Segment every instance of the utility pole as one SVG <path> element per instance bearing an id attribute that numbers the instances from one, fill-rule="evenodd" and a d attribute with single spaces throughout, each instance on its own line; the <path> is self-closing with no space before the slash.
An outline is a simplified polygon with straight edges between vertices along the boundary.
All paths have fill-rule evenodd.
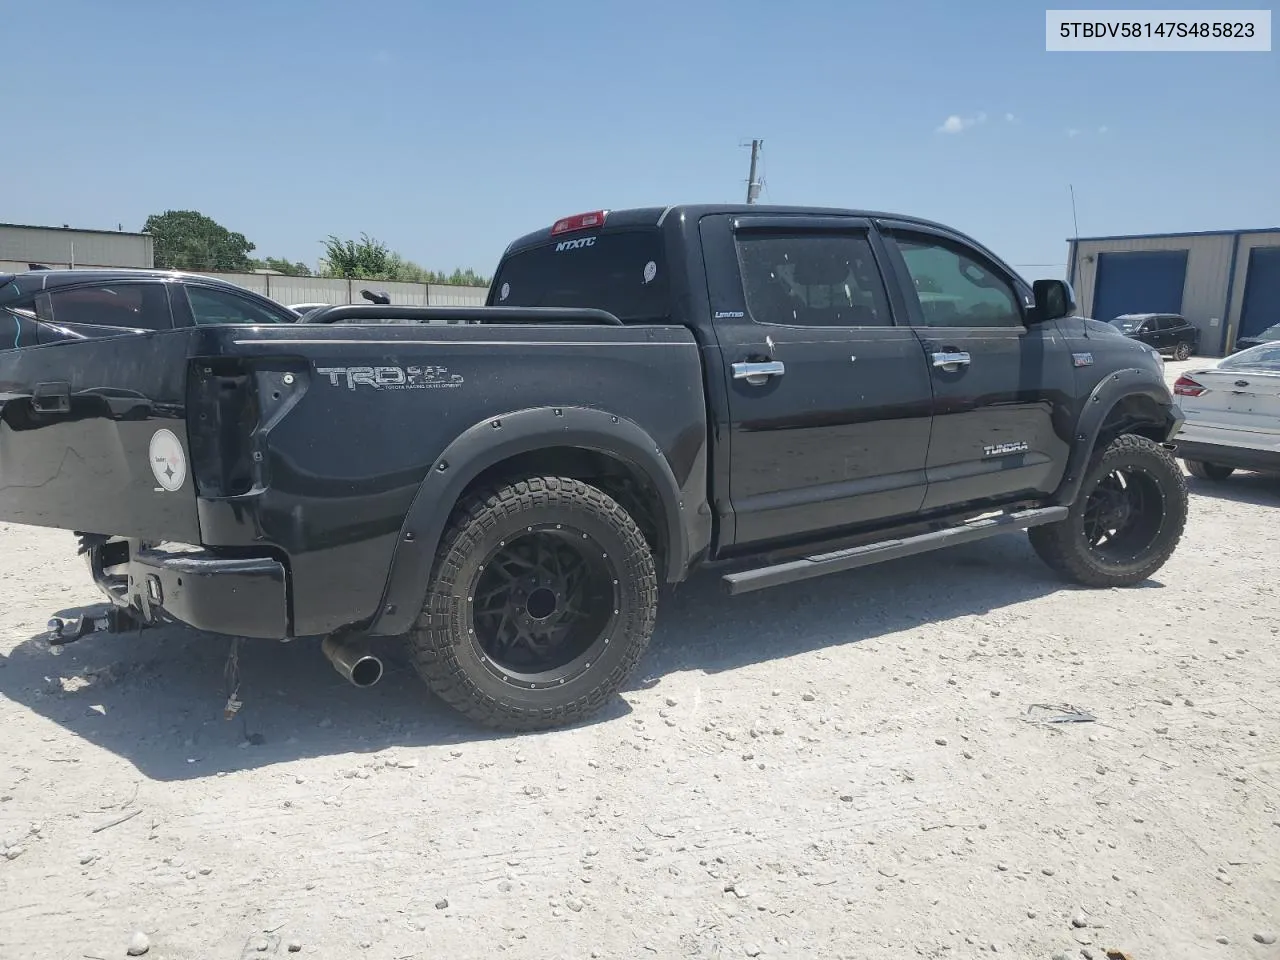
<path id="1" fill-rule="evenodd" d="M 746 204 L 754 204 L 760 192 L 761 184 L 757 178 L 758 160 L 762 140 L 753 139 L 751 145 L 751 154 Z"/>

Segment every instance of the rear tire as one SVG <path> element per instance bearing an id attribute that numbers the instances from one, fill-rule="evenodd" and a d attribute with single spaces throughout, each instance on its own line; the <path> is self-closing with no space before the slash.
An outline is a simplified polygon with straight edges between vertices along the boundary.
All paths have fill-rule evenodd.
<path id="1" fill-rule="evenodd" d="M 1175 348 L 1173 354 L 1174 359 L 1178 361 L 1185 361 L 1191 356 L 1191 348 L 1189 344 L 1185 342 L 1180 342 Z"/>
<path id="2" fill-rule="evenodd" d="M 596 712 L 619 689 L 644 653 L 655 624 L 659 582 L 652 553 L 637 523 L 616 501 L 594 486 L 569 478 L 539 477 L 506 485 L 467 500 L 456 512 L 441 542 L 424 607 L 408 637 L 411 656 L 419 675 L 438 696 L 472 720 L 492 728 L 521 731 L 556 728 L 579 721 Z"/>
<path id="3" fill-rule="evenodd" d="M 1033 548 L 1048 566 L 1069 581 L 1092 587 L 1121 587 L 1143 582 L 1164 565 L 1176 547 L 1185 526 L 1188 499 L 1185 475 L 1167 450 L 1146 438 L 1125 434 L 1095 453 L 1066 520 L 1033 528 L 1028 532 Z"/>
<path id="4" fill-rule="evenodd" d="M 1186 460 L 1185 463 L 1190 474 L 1198 479 L 1215 482 L 1224 482 L 1235 472 L 1233 467 L 1200 461 Z"/>

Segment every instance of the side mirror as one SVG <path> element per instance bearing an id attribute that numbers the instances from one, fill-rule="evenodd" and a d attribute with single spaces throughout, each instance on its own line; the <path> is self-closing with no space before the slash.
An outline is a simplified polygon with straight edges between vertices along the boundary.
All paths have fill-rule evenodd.
<path id="1" fill-rule="evenodd" d="M 1029 320 L 1033 323 L 1043 323 L 1071 315 L 1077 308 L 1074 292 L 1070 285 L 1064 281 L 1051 279 L 1034 280 L 1033 287 L 1034 305 Z"/>

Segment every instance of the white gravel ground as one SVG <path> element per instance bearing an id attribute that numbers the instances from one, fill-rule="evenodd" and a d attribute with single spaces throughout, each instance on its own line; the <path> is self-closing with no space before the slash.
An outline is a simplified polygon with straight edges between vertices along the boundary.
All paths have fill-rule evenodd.
<path id="1" fill-rule="evenodd" d="M 67 533 L 0 525 L 0 958 L 123 958 L 130 945 L 169 960 L 287 955 L 334 958 L 930 957 L 1101 958 L 1112 948 L 1135 960 L 1280 957 L 1269 933 L 1280 932 L 1280 732 L 1277 571 L 1280 560 L 1280 481 L 1245 475 L 1218 486 L 1195 482 L 1188 531 L 1173 560 L 1146 586 L 1116 592 L 1063 588 L 1017 536 L 730 600 L 705 576 L 664 597 L 652 650 L 625 695 L 593 724 L 547 735 L 492 737 L 469 727 L 428 697 L 401 660 L 379 687 L 361 692 L 341 682 L 312 646 L 257 643 L 241 647 L 242 712 L 223 720 L 225 641 L 179 630 L 86 639 L 53 657 L 42 633 L 48 616 L 97 600 Z M 1031 704 L 1074 704 L 1097 721 L 1053 726 L 1026 722 Z"/>

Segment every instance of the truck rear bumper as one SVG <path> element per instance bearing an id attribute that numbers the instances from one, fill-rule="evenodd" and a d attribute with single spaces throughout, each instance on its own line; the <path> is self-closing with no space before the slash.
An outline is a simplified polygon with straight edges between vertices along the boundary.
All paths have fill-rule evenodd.
<path id="1" fill-rule="evenodd" d="M 135 610 L 145 622 L 175 620 L 204 631 L 251 638 L 284 639 L 290 637 L 287 592 L 287 574 L 284 564 L 270 557 L 229 558 L 196 548 L 174 545 L 141 547 L 131 542 L 126 580 L 117 566 L 108 572 L 91 559 L 94 579 L 115 603 Z"/>

